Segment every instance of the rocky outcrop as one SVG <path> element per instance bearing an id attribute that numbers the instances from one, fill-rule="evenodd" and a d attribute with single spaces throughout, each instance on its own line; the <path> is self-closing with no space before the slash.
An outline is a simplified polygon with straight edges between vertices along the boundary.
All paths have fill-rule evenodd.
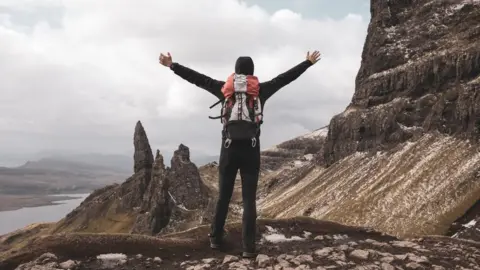
<path id="1" fill-rule="evenodd" d="M 265 150 L 261 154 L 261 167 L 263 172 L 269 172 L 277 170 L 287 165 L 299 166 L 302 161 L 323 159 L 323 155 L 318 154 L 323 152 L 324 143 L 328 130 L 327 126 L 318 129 L 313 132 L 297 137 Z"/>
<path id="2" fill-rule="evenodd" d="M 329 132 L 325 146 L 324 156 L 327 166 L 357 151 L 379 151 L 392 148 L 401 143 L 430 131 L 439 131 L 446 134 L 465 136 L 475 140 L 479 139 L 480 115 L 480 47 L 480 2 L 467 0 L 429 1 L 425 0 L 411 1 L 392 0 L 388 1 L 371 0 L 371 20 L 362 56 L 362 64 L 357 76 L 355 93 L 350 104 L 344 112 L 334 117 L 329 126 Z"/>
<path id="3" fill-rule="evenodd" d="M 151 269 L 291 269 L 373 269 L 384 270 L 407 269 L 480 269 L 480 243 L 437 237 L 431 237 L 402 240 L 361 228 L 349 227 L 334 223 L 302 218 L 282 220 L 258 220 L 258 257 L 251 259 L 241 259 L 237 255 L 241 248 L 241 223 L 227 225 L 229 233 L 226 239 L 228 254 L 213 251 L 207 247 L 207 236 L 208 226 L 197 227 L 188 231 L 164 236 L 163 238 L 128 235 L 55 235 L 40 239 L 34 245 L 19 251 L 0 262 L 1 269 L 9 270 L 14 269 L 22 270 L 41 269 L 49 270 L 54 269 L 134 269 L 138 270 Z"/>
<path id="4" fill-rule="evenodd" d="M 170 194 L 174 197 L 176 201 L 181 202 L 182 206 L 187 209 L 193 209 L 204 208 L 208 202 L 208 192 L 207 188 L 201 179 L 197 166 L 191 162 L 189 148 L 181 144 L 178 149 L 174 153 L 171 163 L 171 170 L 172 178 L 177 180 L 171 183 Z"/>
<path id="5" fill-rule="evenodd" d="M 328 130 L 328 127 L 322 127 L 310 133 L 297 137 L 265 150 L 261 152 L 261 180 L 259 183 L 257 194 L 258 203 L 261 205 L 265 200 L 270 198 L 273 194 L 277 194 L 285 191 L 293 187 L 300 181 L 314 168 L 315 164 L 322 163 L 323 155 L 321 155 Z"/>
<path id="6" fill-rule="evenodd" d="M 135 128 L 134 139 L 134 174 L 121 184 L 111 185 L 95 191 L 78 207 L 57 223 L 51 232 L 88 232 L 145 234 L 152 235 L 185 229 L 182 225 L 192 226 L 202 224 L 203 216 L 207 215 L 212 211 L 206 211 L 208 203 L 212 200 L 199 174 L 197 167 L 190 160 L 188 147 L 180 145 L 173 155 L 170 168 L 165 166 L 163 157 L 158 150 L 154 160 L 147 136 L 142 124 L 138 122 Z"/>
<path id="7" fill-rule="evenodd" d="M 476 204 L 469 209 L 463 216 L 453 223 L 449 230 L 447 235 L 449 235 L 455 238 L 459 238 L 468 239 L 480 242 L 480 200 L 478 200 Z"/>
<path id="8" fill-rule="evenodd" d="M 159 150 L 157 150 L 155 160 L 153 166 L 151 178 L 151 182 L 143 196 L 143 200 L 140 211 L 136 218 L 136 220 L 131 231 L 132 233 L 145 234 L 155 234 L 168 225 L 170 219 L 173 206 L 169 196 L 169 190 L 170 178 L 164 164 L 163 156 L 161 155 Z"/>
<path id="9" fill-rule="evenodd" d="M 476 239 L 480 236 L 477 229 L 478 210 L 473 210 L 479 201 L 480 185 L 478 178 L 480 166 L 480 146 L 478 142 L 480 111 L 480 66 L 480 1 L 381 1 L 371 0 L 372 16 L 362 57 L 362 64 L 357 76 L 355 94 L 346 110 L 332 119 L 320 155 L 324 158 L 306 162 L 297 168 L 278 174 L 278 170 L 264 177 L 264 190 L 258 204 L 262 215 L 273 218 L 291 217 L 300 214 L 357 226 L 366 226 L 401 237 L 434 234 L 454 235 L 459 238 Z"/>
<path id="10" fill-rule="evenodd" d="M 152 151 L 145 131 L 140 121 L 136 125 L 134 135 L 134 173 L 138 173 L 142 170 L 150 170 L 152 167 L 154 161 Z"/>
<path id="11" fill-rule="evenodd" d="M 351 155 L 328 167 L 306 165 L 308 170 L 295 184 L 285 189 L 272 190 L 259 204 L 260 211 L 264 216 L 272 218 L 284 218 L 301 214 L 351 225 L 372 227 L 377 230 L 401 237 L 410 237 L 420 235 L 442 235 L 447 233 L 452 223 L 467 212 L 476 202 L 480 193 L 480 182 L 478 176 L 480 165 L 480 146 L 467 141 L 438 133 L 427 135 L 414 142 L 406 142 L 389 151 L 382 151 L 375 154 L 364 152 Z"/>

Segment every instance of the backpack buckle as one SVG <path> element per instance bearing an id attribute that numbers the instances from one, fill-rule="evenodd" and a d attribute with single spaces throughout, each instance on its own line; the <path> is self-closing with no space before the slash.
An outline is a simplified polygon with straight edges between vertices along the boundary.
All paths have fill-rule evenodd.
<path id="1" fill-rule="evenodd" d="M 229 148 L 229 147 L 231 144 L 232 140 L 229 138 L 228 137 L 225 141 L 224 146 L 225 148 Z"/>
<path id="2" fill-rule="evenodd" d="M 254 138 L 256 137 L 252 138 L 252 147 L 255 147 L 257 142 L 256 138 Z"/>

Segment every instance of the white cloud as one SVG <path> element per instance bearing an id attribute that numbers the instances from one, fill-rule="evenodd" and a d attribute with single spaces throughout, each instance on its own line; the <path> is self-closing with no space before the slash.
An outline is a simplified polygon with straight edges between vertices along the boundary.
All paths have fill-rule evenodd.
<path id="1" fill-rule="evenodd" d="M 208 115 L 218 115 L 218 106 L 213 110 L 207 109 L 216 99 L 209 93 L 186 82 L 158 64 L 159 52 L 171 52 L 174 60 L 222 81 L 232 72 L 236 58 L 241 55 L 251 55 L 255 62 L 255 71 L 261 80 L 268 80 L 304 60 L 306 51 L 318 49 L 323 53 L 322 60 L 296 81 L 284 88 L 267 103 L 261 146 L 266 147 L 325 124 L 332 115 L 342 110 L 349 102 L 354 90 L 354 79 L 360 64 L 360 58 L 368 21 L 358 15 L 351 14 L 340 20 L 326 19 L 320 20 L 306 19 L 300 14 L 282 8 L 272 14 L 257 6 L 250 6 L 234 0 L 174 0 L 162 1 L 92 0 L 72 1 L 36 0 L 4 0 L 0 6 L 0 72 L 2 79 L 0 102 L 0 152 L 11 150 L 29 152 L 55 148 L 102 152 L 128 152 L 131 147 L 132 132 L 136 120 L 142 120 L 152 143 L 156 146 L 175 148 L 180 142 L 213 155 L 218 151 L 220 123 L 208 119 Z M 56 12 L 60 25 L 55 25 L 39 14 L 50 8 Z M 19 23 L 14 18 L 26 14 L 36 14 L 35 21 Z"/>

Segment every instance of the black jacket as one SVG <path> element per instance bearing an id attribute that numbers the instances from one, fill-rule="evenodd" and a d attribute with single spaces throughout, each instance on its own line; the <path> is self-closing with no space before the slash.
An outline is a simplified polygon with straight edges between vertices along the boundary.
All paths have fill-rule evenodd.
<path id="1" fill-rule="evenodd" d="M 259 96 L 263 109 L 266 101 L 281 88 L 287 85 L 296 79 L 308 69 L 312 64 L 308 59 L 299 64 L 269 81 L 260 83 L 259 86 Z M 187 81 L 209 92 L 221 100 L 225 99 L 224 98 L 221 90 L 226 81 L 216 80 L 182 65 L 177 63 L 172 63 L 170 69 L 176 74 Z"/>

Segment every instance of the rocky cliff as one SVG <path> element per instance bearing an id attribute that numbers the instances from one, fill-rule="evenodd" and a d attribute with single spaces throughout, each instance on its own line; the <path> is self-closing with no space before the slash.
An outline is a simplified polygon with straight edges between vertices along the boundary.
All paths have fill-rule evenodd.
<path id="1" fill-rule="evenodd" d="M 389 151 L 381 151 L 374 154 L 363 152 L 350 155 L 326 168 L 320 166 L 306 165 L 304 175 L 296 174 L 300 179 L 286 188 L 273 190 L 259 203 L 263 215 L 276 218 L 305 215 L 352 225 L 373 227 L 378 230 L 402 237 L 418 235 L 445 234 L 452 223 L 477 202 L 480 190 L 477 172 L 480 165 L 480 156 L 478 147 L 464 140 L 441 134 L 429 134 L 416 141 L 406 142 Z M 287 184 L 292 180 L 281 180 Z"/>
<path id="2" fill-rule="evenodd" d="M 283 187 L 270 189 L 259 202 L 263 215 L 274 218 L 304 215 L 360 226 L 367 226 L 399 236 L 407 236 L 427 234 L 447 234 L 478 240 L 478 230 L 474 225 L 479 213 L 472 208 L 480 198 L 479 164 L 480 159 L 478 139 L 480 110 L 480 7 L 480 1 L 407 1 L 393 0 L 387 1 L 371 0 L 372 16 L 362 56 L 362 64 L 357 76 L 355 93 L 350 104 L 345 111 L 333 117 L 329 125 L 321 158 L 317 163 L 309 162 L 277 180 Z"/>
<path id="3" fill-rule="evenodd" d="M 148 234 L 153 235 L 185 229 L 200 224 L 211 215 L 211 211 L 207 211 L 207 206 L 211 204 L 212 198 L 207 187 L 203 182 L 196 166 L 190 160 L 190 155 L 188 147 L 182 145 L 175 151 L 171 161 L 171 167 L 165 167 L 163 157 L 158 150 L 154 159 L 146 133 L 139 121 L 135 127 L 134 140 L 134 174 L 121 184 L 111 185 L 95 191 L 78 207 L 56 224 L 52 231 L 53 233 L 64 232 L 100 232 Z"/>
<path id="4" fill-rule="evenodd" d="M 418 0 L 414 1 L 394 0 L 371 0 L 371 19 L 362 55 L 362 63 L 356 79 L 356 88 L 351 103 L 344 112 L 334 117 L 329 126 L 329 135 L 326 142 L 324 156 L 328 165 L 358 151 L 379 151 L 391 148 L 416 136 L 433 130 L 452 135 L 458 135 L 477 141 L 480 133 L 480 95 L 478 95 L 480 84 L 480 2 L 476 0 L 440 0 L 436 1 Z"/>

